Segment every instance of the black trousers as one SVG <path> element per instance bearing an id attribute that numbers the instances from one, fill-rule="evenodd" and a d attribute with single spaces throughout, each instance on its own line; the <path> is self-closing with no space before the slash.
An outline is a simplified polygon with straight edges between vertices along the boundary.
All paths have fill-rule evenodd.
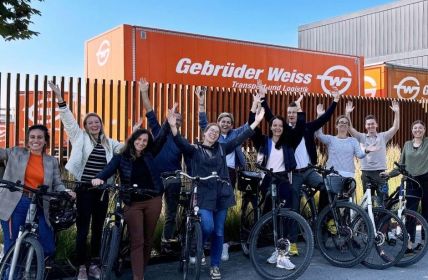
<path id="1" fill-rule="evenodd" d="M 77 216 L 76 221 L 77 232 L 76 245 L 76 260 L 78 265 L 83 265 L 87 263 L 87 237 L 89 233 L 89 228 L 91 223 L 91 258 L 99 257 L 101 242 L 103 225 L 106 215 L 108 206 L 109 198 L 108 192 L 105 193 L 102 200 L 103 191 L 99 190 L 92 190 L 88 191 L 81 191 L 77 192 L 76 197 Z"/>

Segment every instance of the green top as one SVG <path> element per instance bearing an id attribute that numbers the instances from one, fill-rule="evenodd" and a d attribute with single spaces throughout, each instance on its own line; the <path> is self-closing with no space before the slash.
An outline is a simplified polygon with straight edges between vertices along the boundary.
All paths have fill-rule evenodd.
<path id="1" fill-rule="evenodd" d="M 428 137 L 425 137 L 422 142 L 422 143 L 418 148 L 414 148 L 412 140 L 405 143 L 401 153 L 400 162 L 401 164 L 405 164 L 407 171 L 413 176 L 419 176 L 428 173 Z M 397 169 L 391 170 L 391 176 L 399 175 Z"/>

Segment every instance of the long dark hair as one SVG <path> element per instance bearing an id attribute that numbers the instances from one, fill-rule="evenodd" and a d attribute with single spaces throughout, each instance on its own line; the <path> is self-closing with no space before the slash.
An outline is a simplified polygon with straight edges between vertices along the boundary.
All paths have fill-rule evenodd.
<path id="1" fill-rule="evenodd" d="M 33 130 L 40 130 L 43 132 L 45 141 L 46 143 L 43 151 L 45 152 L 47 147 L 49 147 L 50 141 L 49 131 L 47 127 L 43 125 L 39 124 L 35 124 L 37 125 L 30 126 L 28 129 L 26 139 L 26 145 L 28 145 L 29 137 L 30 132 Z"/>
<path id="2" fill-rule="evenodd" d="M 275 145 L 275 147 L 278 151 L 285 142 L 285 136 L 286 136 L 284 132 L 285 132 L 284 126 L 288 125 L 283 117 L 276 115 L 278 116 L 274 116 L 269 122 L 269 138 L 271 138 L 273 137 L 273 133 L 271 129 L 273 124 L 273 121 L 277 119 L 281 121 L 282 121 L 283 127 L 283 131 L 279 139 Z"/>
<path id="3" fill-rule="evenodd" d="M 135 131 L 131 134 L 131 135 L 127 140 L 122 150 L 122 155 L 127 158 L 134 160 L 138 159 L 137 158 L 137 153 L 134 144 L 135 140 L 141 136 L 141 135 L 146 134 L 148 135 L 148 142 L 146 147 L 144 151 L 143 152 L 148 150 L 149 151 L 152 149 L 153 145 L 153 137 L 149 130 L 145 129 L 139 129 Z"/>

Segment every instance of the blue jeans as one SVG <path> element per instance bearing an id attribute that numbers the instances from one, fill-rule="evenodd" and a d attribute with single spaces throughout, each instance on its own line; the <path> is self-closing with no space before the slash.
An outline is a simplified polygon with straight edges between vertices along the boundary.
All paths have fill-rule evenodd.
<path id="1" fill-rule="evenodd" d="M 6 253 L 15 242 L 18 236 L 19 232 L 19 227 L 25 224 L 26 217 L 31 201 L 29 198 L 23 196 L 18 203 L 9 220 L 10 221 L 1 221 L 2 231 L 3 229 L 4 245 L 4 252 Z M 55 251 L 55 242 L 53 230 L 47 225 L 43 212 L 43 211 L 40 207 L 37 212 L 38 221 L 39 240 L 43 248 L 45 256 L 52 256 Z M 11 228 L 9 228 L 9 223 L 11 223 Z"/>
<path id="2" fill-rule="evenodd" d="M 211 247 L 210 252 L 211 262 L 211 266 L 219 266 L 223 247 L 224 235 L 224 227 L 227 214 L 227 209 L 215 211 L 204 209 L 200 209 L 199 214 L 201 217 L 201 224 L 203 235 L 203 245 L 211 236 Z"/>

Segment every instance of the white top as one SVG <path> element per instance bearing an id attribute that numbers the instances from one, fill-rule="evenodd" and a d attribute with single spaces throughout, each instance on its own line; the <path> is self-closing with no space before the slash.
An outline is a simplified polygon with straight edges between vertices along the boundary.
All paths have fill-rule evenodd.
<path id="1" fill-rule="evenodd" d="M 296 169 L 300 169 L 305 168 L 309 165 L 310 161 L 309 155 L 307 151 L 304 137 L 302 137 L 302 139 L 295 151 L 295 159 L 297 164 Z"/>
<path id="2" fill-rule="evenodd" d="M 272 169 L 274 173 L 275 172 L 281 172 L 285 171 L 284 158 L 284 156 L 282 146 L 278 151 L 275 147 L 275 143 L 272 142 L 272 146 L 268 160 L 266 166 L 267 169 Z"/>

